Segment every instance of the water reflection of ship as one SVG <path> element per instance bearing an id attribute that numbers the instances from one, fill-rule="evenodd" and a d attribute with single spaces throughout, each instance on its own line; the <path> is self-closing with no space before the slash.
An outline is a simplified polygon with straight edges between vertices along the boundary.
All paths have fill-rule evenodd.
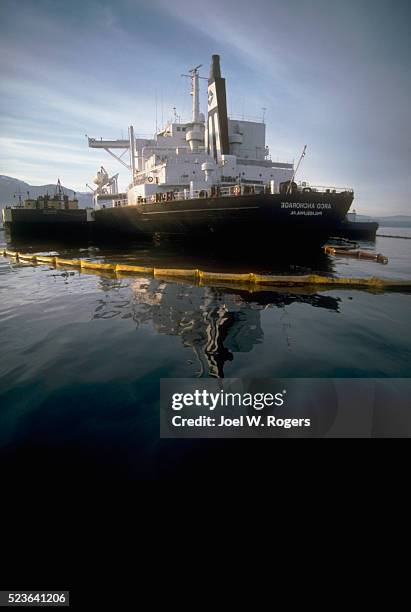
<path id="1" fill-rule="evenodd" d="M 234 359 L 235 353 L 247 353 L 263 341 L 264 332 L 261 320 L 261 310 L 276 307 L 281 308 L 296 302 L 339 312 L 339 299 L 332 296 L 307 292 L 289 293 L 268 291 L 255 293 L 233 289 L 206 287 L 198 287 L 176 283 L 167 283 L 151 278 L 141 278 L 129 281 L 134 300 L 123 300 L 101 300 L 95 315 L 99 318 L 108 318 L 117 314 L 124 318 L 132 318 L 139 325 L 150 322 L 158 333 L 181 337 L 183 345 L 192 349 L 199 367 L 197 372 L 198 376 L 224 377 L 224 364 Z M 118 281 L 102 277 L 101 282 L 105 292 L 118 286 Z"/>
<path id="2" fill-rule="evenodd" d="M 135 311 L 133 317 L 140 323 L 152 321 L 157 333 L 180 336 L 184 346 L 192 348 L 199 366 L 198 371 L 199 376 L 205 375 L 222 377 L 225 362 L 233 360 L 233 353 L 251 351 L 254 345 L 260 343 L 263 337 L 259 311 L 251 305 L 247 307 L 237 296 L 230 296 L 223 291 L 207 287 L 191 287 L 186 285 L 163 283 L 153 280 L 138 281 L 134 280 L 132 284 L 133 293 L 139 306 Z M 146 306 L 141 310 L 141 305 Z"/>

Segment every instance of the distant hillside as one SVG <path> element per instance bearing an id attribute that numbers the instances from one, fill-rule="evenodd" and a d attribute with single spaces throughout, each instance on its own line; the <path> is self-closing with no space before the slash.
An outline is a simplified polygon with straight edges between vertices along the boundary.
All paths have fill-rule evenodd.
<path id="1" fill-rule="evenodd" d="M 51 184 L 40 186 L 34 186 L 20 180 L 8 176 L 0 175 L 0 207 L 18 203 L 18 196 L 16 195 L 20 190 L 23 201 L 27 196 L 27 191 L 29 191 L 30 197 L 37 198 L 38 196 L 46 194 L 47 192 L 51 195 L 55 194 L 56 184 Z M 84 208 L 92 205 L 92 199 L 91 194 L 82 192 L 75 192 L 79 202 L 79 207 Z M 72 198 L 74 194 L 74 191 L 68 188 L 62 187 L 64 193 Z"/>
<path id="2" fill-rule="evenodd" d="M 378 217 L 369 216 L 357 214 L 356 219 L 359 221 L 377 221 L 381 227 L 411 227 L 411 216 L 407 215 L 397 215 Z"/>

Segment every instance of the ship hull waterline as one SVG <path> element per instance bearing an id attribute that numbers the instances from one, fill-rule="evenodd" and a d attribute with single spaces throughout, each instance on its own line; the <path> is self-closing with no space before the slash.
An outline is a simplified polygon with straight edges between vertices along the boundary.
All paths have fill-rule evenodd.
<path id="1" fill-rule="evenodd" d="M 245 195 L 229 197 L 204 198 L 132 205 L 102 209 L 95 212 L 94 229 L 97 235 L 110 237 L 114 239 L 116 235 L 132 238 L 158 236 L 217 241 L 231 241 L 244 238 L 255 242 L 272 237 L 288 241 L 294 238 L 317 241 L 332 235 L 343 220 L 353 201 L 353 195 L 350 191 L 340 193 L 321 193 L 282 195 L 283 194 Z"/>

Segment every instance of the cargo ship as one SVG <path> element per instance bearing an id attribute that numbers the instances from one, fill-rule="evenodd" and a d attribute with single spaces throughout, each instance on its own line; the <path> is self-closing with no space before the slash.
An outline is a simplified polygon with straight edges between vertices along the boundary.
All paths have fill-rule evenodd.
<path id="1" fill-rule="evenodd" d="M 45 194 L 36 198 L 27 197 L 24 201 L 19 193 L 19 204 L 15 206 L 8 206 L 2 210 L 2 219 L 6 234 L 9 239 L 32 237 L 39 238 L 61 238 L 84 237 L 85 234 L 91 237 L 91 227 L 94 220 L 94 212 L 91 208 L 87 209 L 79 209 L 77 200 L 75 196 L 71 199 L 64 191 L 58 178 L 54 195 Z"/>
<path id="2" fill-rule="evenodd" d="M 349 210 L 354 198 L 353 189 L 311 185 L 308 181 L 296 181 L 296 175 L 306 151 L 305 147 L 297 164 L 272 160 L 265 140 L 266 132 L 265 120 L 228 117 L 225 80 L 221 75 L 220 56 L 213 55 L 208 81 L 207 102 L 207 118 L 200 111 L 199 81 L 201 65 L 191 69 L 187 75 L 191 80 L 192 116 L 190 122 L 182 123 L 177 115 L 151 138 L 135 137 L 133 125 L 129 129 L 129 138 L 121 140 L 88 139 L 89 148 L 104 149 L 129 169 L 131 177 L 126 199 L 113 199 L 111 205 L 97 207 L 95 214 L 95 230 L 111 237 L 126 236 L 135 238 L 146 236 L 190 237 L 194 239 L 219 240 L 242 239 L 258 241 L 275 237 L 288 240 L 296 237 L 322 239 L 334 234 Z M 124 155 L 127 149 L 129 153 L 129 164 L 124 163 Z"/>

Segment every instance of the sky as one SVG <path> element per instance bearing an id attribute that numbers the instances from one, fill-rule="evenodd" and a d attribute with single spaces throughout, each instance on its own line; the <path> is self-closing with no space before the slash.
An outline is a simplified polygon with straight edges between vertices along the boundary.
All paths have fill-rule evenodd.
<path id="1" fill-rule="evenodd" d="M 137 134 L 152 136 L 156 126 L 173 116 L 173 106 L 183 122 L 191 117 L 190 81 L 180 75 L 195 65 L 204 64 L 201 73 L 207 77 L 212 53 L 221 55 L 222 74 L 227 78 L 228 114 L 262 117 L 262 108 L 266 108 L 267 140 L 273 160 L 297 161 L 305 143 L 308 149 L 297 178 L 316 184 L 354 187 L 355 195 L 354 209 L 363 214 L 411 214 L 411 3 L 403 1 L 359 0 L 209 0 L 200 2 L 184 0 L 69 0 L 0 0 L 0 173 L 36 184 L 54 183 L 58 176 L 64 185 L 83 192 L 101 164 L 111 173 L 120 172 L 120 187 L 130 182 L 127 170 L 103 151 L 88 149 L 86 137 L 124 138 L 131 123 Z M 202 112 L 206 106 L 206 82 L 200 80 Z"/>

